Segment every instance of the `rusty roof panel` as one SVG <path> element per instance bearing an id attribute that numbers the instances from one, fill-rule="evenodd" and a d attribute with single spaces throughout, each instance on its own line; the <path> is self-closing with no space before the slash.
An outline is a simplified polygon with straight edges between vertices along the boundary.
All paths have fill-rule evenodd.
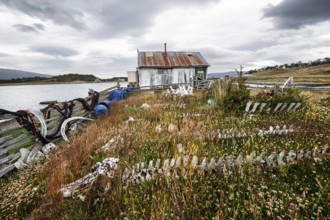
<path id="1" fill-rule="evenodd" d="M 209 65 L 199 52 L 167 52 L 166 54 L 163 52 L 139 52 L 138 57 L 138 66 L 141 67 L 175 67 L 208 67 Z"/>

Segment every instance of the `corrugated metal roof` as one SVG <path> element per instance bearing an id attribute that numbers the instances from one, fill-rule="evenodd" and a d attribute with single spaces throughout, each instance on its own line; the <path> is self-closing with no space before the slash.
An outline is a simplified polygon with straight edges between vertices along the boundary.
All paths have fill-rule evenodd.
<path id="1" fill-rule="evenodd" d="M 141 67 L 196 67 L 206 67 L 210 66 L 207 62 L 203 57 L 200 52 L 167 52 L 165 55 L 165 52 L 139 52 L 138 57 L 138 66 Z"/>

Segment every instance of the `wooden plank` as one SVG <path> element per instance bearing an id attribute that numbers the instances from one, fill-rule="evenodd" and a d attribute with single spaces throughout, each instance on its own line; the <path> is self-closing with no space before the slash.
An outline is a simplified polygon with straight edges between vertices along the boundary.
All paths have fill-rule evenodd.
<path id="1" fill-rule="evenodd" d="M 250 101 L 246 104 L 245 112 L 249 112 L 250 110 L 250 108 L 253 103 Z"/>
<path id="2" fill-rule="evenodd" d="M 28 137 L 32 132 L 27 131 L 23 134 L 14 139 L 13 139 L 12 135 L 0 138 L 0 166 L 7 163 L 11 163 L 17 160 L 20 156 L 20 151 L 15 154 L 3 157 L 11 151 L 20 147 L 34 140 L 37 137 Z M 58 126 L 62 116 L 56 109 L 51 109 L 46 112 L 51 112 L 52 117 L 50 119 L 46 119 L 47 127 Z M 83 105 L 78 101 L 75 102 L 76 106 L 73 108 L 72 115 L 77 116 L 88 117 L 90 113 L 85 111 Z M 106 100 L 108 97 L 109 93 L 115 91 L 119 87 L 115 86 L 99 92 L 99 102 Z M 0 178 L 15 169 L 15 165 L 11 164 L 0 170 Z M 0 131 L 0 135 L 6 132 L 12 131 L 23 128 L 25 126 L 17 125 L 12 128 Z M 91 96 L 88 96 L 83 99 L 90 105 L 92 100 Z M 64 103 L 56 103 L 61 108 L 63 108 Z M 76 122 L 78 124 L 84 124 L 82 119 Z M 57 138 L 52 142 L 57 142 L 61 140 L 61 138 Z M 44 112 L 46 108 L 40 109 Z M 154 88 L 149 87 L 151 91 Z M 12 119 L 17 117 L 11 116 Z"/>
<path id="3" fill-rule="evenodd" d="M 55 120 L 47 124 L 47 130 L 50 130 L 54 125 L 56 127 L 59 123 L 60 120 L 63 120 L 63 118 L 58 118 L 58 120 Z"/>
<path id="4" fill-rule="evenodd" d="M 31 135 L 31 132 L 26 132 L 28 133 L 25 133 L 16 138 L 9 141 L 8 141 L 2 145 L 0 145 L 0 150 L 7 147 L 8 146 L 20 141 L 27 137 L 27 136 Z"/>
<path id="5" fill-rule="evenodd" d="M 50 118 L 45 120 L 45 121 L 48 126 L 49 123 L 60 119 L 60 117 L 52 117 Z"/>
<path id="6" fill-rule="evenodd" d="M 288 103 L 283 103 L 282 107 L 280 108 L 279 112 L 281 112 L 287 107 Z"/>
<path id="7" fill-rule="evenodd" d="M 251 113 L 255 113 L 257 109 L 257 107 L 261 104 L 259 103 L 254 103 L 254 105 L 251 111 L 249 112 Z"/>
<path id="8" fill-rule="evenodd" d="M 278 110 L 282 105 L 284 103 L 278 103 L 273 112 L 274 112 L 274 113 L 278 111 Z"/>
<path id="9" fill-rule="evenodd" d="M 12 135 L 10 135 L 0 138 L 0 145 L 6 142 L 7 141 L 12 139 L 13 138 Z"/>
<path id="10" fill-rule="evenodd" d="M 28 143 L 34 140 L 35 138 L 34 136 L 33 138 L 29 138 L 21 141 L 22 142 L 19 142 L 7 147 L 7 148 L 0 150 L 0 157 L 7 154 L 11 151 L 18 148 L 23 146 L 23 145 Z"/>
<path id="11" fill-rule="evenodd" d="M 0 159 L 0 165 L 7 163 L 11 163 L 11 162 L 15 161 L 20 158 L 21 155 L 19 151 L 18 153 L 11 155 L 8 156 L 4 158 Z"/>
<path id="12" fill-rule="evenodd" d="M 294 106 L 293 111 L 295 111 L 303 104 L 301 103 L 297 103 L 295 107 Z"/>
<path id="13" fill-rule="evenodd" d="M 14 165 L 12 164 L 10 165 L 9 165 L 4 168 L 0 170 L 0 179 L 2 177 L 13 170 L 16 169 Z"/>
<path id="14" fill-rule="evenodd" d="M 291 103 L 287 110 L 288 111 L 292 110 L 292 108 L 297 104 L 295 103 Z"/>
<path id="15" fill-rule="evenodd" d="M 266 103 L 261 103 L 261 105 L 259 111 L 259 112 L 263 112 L 262 111 L 266 105 Z"/>
<path id="16" fill-rule="evenodd" d="M 1 131 L 0 130 L 0 134 L 2 134 L 12 131 L 23 128 L 25 127 L 21 125 L 17 125 L 17 126 L 11 128 L 5 129 Z"/>

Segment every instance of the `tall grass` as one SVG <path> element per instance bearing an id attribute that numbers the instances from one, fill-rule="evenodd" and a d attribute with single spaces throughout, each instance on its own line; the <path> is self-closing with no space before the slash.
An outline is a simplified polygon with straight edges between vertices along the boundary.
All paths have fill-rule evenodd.
<path id="1" fill-rule="evenodd" d="M 245 78 L 244 78 L 241 73 L 238 78 L 220 79 L 216 80 L 212 85 L 210 90 L 211 92 L 211 96 L 214 100 L 219 108 L 222 109 L 227 112 L 241 112 L 244 108 L 245 105 L 249 99 L 250 95 L 250 91 L 247 88 L 244 83 L 245 82 Z"/>
<path id="2" fill-rule="evenodd" d="M 233 80 L 231 79 L 218 79 L 220 80 L 215 80 L 212 85 L 210 91 L 211 89 L 211 95 L 214 100 L 217 104 L 219 106 L 223 108 L 224 108 L 226 103 L 226 99 L 229 95 L 233 88 Z"/>
<path id="3" fill-rule="evenodd" d="M 31 218 L 40 219 L 199 219 L 287 219 L 291 218 L 324 219 L 330 217 L 330 211 L 328 206 L 330 193 L 328 175 L 330 168 L 329 159 L 315 165 L 312 161 L 299 162 L 288 167 L 256 170 L 249 166 L 243 167 L 242 172 L 225 173 L 217 172 L 190 172 L 185 178 L 180 172 L 167 177 L 160 176 L 151 181 L 132 185 L 123 185 L 120 176 L 126 167 L 131 167 L 137 163 L 159 159 L 163 160 L 184 155 L 210 158 L 215 157 L 238 156 L 240 152 L 245 155 L 255 151 L 258 155 L 262 152 L 269 154 L 273 152 L 307 149 L 329 145 L 330 141 L 330 133 L 328 112 L 319 107 L 310 108 L 305 115 L 299 112 L 282 115 L 267 115 L 249 116 L 228 114 L 218 109 L 208 108 L 203 93 L 198 93 L 194 96 L 166 98 L 163 94 L 143 93 L 113 104 L 109 116 L 102 120 L 92 123 L 84 133 L 70 137 L 71 144 L 61 144 L 58 149 L 42 166 L 40 173 L 41 179 L 45 179 L 43 198 L 39 199 Z M 84 189 L 81 193 L 86 196 L 85 201 L 74 199 L 64 199 L 58 190 L 65 185 L 87 174 L 92 165 L 108 157 L 118 157 L 120 161 L 118 175 L 115 179 L 98 178 L 92 187 Z M 286 136 L 276 135 L 264 137 L 253 137 L 225 139 L 219 140 L 217 136 L 219 130 L 235 128 L 245 130 L 268 128 L 272 125 L 294 125 L 295 133 Z M 225 100 L 230 94 L 232 84 L 230 80 L 219 82 L 209 91 L 220 100 Z M 100 148 L 112 138 L 115 138 L 114 148 L 105 152 Z M 31 184 L 30 189 L 40 184 L 39 178 Z M 150 105 L 149 109 L 139 108 L 144 102 Z M 169 124 L 175 125 L 178 129 L 168 131 Z M 129 116 L 134 118 L 135 122 L 125 123 Z M 183 152 L 178 151 L 177 144 L 182 144 Z M 107 184 L 111 185 L 109 191 L 102 190 Z M 181 103 L 185 104 L 185 108 L 175 108 Z M 156 130 L 157 125 L 163 129 L 159 134 Z"/>

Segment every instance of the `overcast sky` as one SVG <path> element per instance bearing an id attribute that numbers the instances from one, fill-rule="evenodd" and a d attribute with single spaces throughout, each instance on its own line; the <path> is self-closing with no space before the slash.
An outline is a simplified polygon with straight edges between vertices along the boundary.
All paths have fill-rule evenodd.
<path id="1" fill-rule="evenodd" d="M 167 41 L 168 51 L 200 51 L 211 66 L 208 72 L 220 72 L 232 70 L 242 64 L 245 70 L 271 65 L 313 60 L 330 56 L 330 0 L 157 0 L 62 0 L 58 1 L 44 0 L 0 0 L 0 68 L 9 68 L 56 75 L 72 72 L 86 74 L 93 74 L 102 78 L 109 78 L 115 76 L 125 76 L 127 70 L 135 70 L 137 63 L 137 49 L 144 51 L 158 51 L 163 50 L 163 43 Z"/>

